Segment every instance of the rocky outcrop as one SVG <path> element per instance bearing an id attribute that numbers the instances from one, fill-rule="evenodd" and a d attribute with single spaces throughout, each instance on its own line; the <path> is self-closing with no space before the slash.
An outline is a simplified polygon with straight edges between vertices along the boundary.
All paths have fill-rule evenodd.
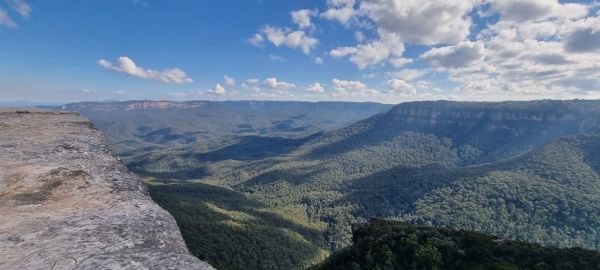
<path id="1" fill-rule="evenodd" d="M 95 130 L 88 120 L 73 113 L 30 110 L 26 111 L 3 110 L 0 114 L 0 269 L 214 269 L 206 263 L 190 255 L 172 216 L 153 202 L 148 195 L 146 188 L 137 176 L 129 172 L 123 164 L 111 154 L 108 143 L 99 131 Z"/>

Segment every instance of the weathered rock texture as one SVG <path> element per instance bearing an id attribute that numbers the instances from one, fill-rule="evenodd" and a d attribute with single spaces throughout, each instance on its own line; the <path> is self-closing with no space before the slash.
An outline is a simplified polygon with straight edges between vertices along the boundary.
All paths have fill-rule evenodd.
<path id="1" fill-rule="evenodd" d="M 94 129 L 88 120 L 76 114 L 33 110 L 25 111 L 3 110 L 0 114 L 0 269 L 213 269 L 207 264 L 189 254 L 174 219 L 151 200 L 144 185 L 137 176 L 129 172 L 117 158 L 113 157 L 107 142 L 100 132 Z"/>

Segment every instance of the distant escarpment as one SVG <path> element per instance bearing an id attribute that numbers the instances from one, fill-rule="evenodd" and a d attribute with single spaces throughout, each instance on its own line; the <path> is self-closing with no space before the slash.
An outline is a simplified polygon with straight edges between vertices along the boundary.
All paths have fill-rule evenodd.
<path id="1" fill-rule="evenodd" d="M 87 119 L 73 113 L 31 110 L 1 110 L 0 118 L 0 269 L 213 269 L 210 265 L 190 255 L 172 216 L 153 202 L 148 195 L 146 188 L 137 176 L 129 172 L 119 160 L 112 156 L 108 143 Z"/>
<path id="2" fill-rule="evenodd" d="M 411 102 L 399 104 L 386 113 L 372 117 L 326 135 L 315 146 L 329 144 L 323 148 L 319 147 L 314 149 L 315 154 L 338 154 L 341 150 L 349 147 L 366 146 L 375 144 L 382 140 L 387 140 L 405 132 L 415 132 L 427 134 L 434 134 L 439 137 L 449 139 L 458 150 L 459 158 L 469 164 L 491 162 L 520 154 L 560 137 L 600 131 L 600 100 L 540 100 L 536 101 L 487 102 L 463 102 L 441 101 Z"/>

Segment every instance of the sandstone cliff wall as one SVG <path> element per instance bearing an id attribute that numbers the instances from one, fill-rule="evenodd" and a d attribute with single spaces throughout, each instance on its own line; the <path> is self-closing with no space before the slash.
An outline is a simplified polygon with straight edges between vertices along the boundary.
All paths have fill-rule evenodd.
<path id="1" fill-rule="evenodd" d="M 137 176 L 129 172 L 121 162 L 113 156 L 106 140 L 92 125 L 88 120 L 76 114 L 33 110 L 25 111 L 1 110 L 0 115 L 0 269 L 214 269 L 207 264 L 189 254 L 175 221 L 170 214 L 154 203 L 148 195 L 146 188 Z"/>

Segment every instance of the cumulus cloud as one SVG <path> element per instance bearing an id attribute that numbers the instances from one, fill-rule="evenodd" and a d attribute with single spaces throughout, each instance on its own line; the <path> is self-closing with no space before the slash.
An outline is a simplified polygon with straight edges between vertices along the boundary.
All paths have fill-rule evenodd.
<path id="1" fill-rule="evenodd" d="M 263 81 L 263 85 L 268 88 L 278 90 L 288 91 L 296 87 L 296 85 L 295 84 L 282 81 L 279 81 L 275 78 L 268 78 Z"/>
<path id="2" fill-rule="evenodd" d="M 126 74 L 132 76 L 154 81 L 171 84 L 180 84 L 193 82 L 193 80 L 187 76 L 185 72 L 177 68 L 162 70 L 164 71 L 157 71 L 149 69 L 145 69 L 137 66 L 133 60 L 125 56 L 118 58 L 116 65 L 104 59 L 99 60 L 97 63 L 101 66 L 108 70 Z"/>
<path id="3" fill-rule="evenodd" d="M 458 68 L 467 66 L 470 64 L 482 59 L 484 55 L 484 47 L 482 43 L 478 42 L 463 41 L 455 45 L 437 48 L 434 48 L 421 55 L 421 59 L 428 61 L 433 65 L 437 67 L 448 68 Z"/>
<path id="4" fill-rule="evenodd" d="M 357 15 L 357 11 L 354 8 L 355 0 L 327 0 L 327 9 L 325 12 L 321 13 L 321 17 L 325 18 L 329 20 L 334 20 L 338 21 L 343 24 L 348 24 L 355 15 Z"/>
<path id="5" fill-rule="evenodd" d="M 387 81 L 388 86 L 390 91 L 401 94 L 408 95 L 412 94 L 413 95 L 417 93 L 416 87 L 409 83 L 403 80 L 394 78 Z"/>
<path id="6" fill-rule="evenodd" d="M 552 13 L 558 3 L 557 1 L 553 0 L 497 0 L 491 2 L 491 7 L 489 12 L 496 13 L 494 12 L 500 13 L 503 19 L 513 21 L 520 22 L 542 18 Z"/>
<path id="7" fill-rule="evenodd" d="M 209 89 L 208 92 L 209 93 L 217 95 L 222 95 L 226 93 L 227 92 L 226 90 L 221 84 L 217 83 L 213 89 Z"/>
<path id="8" fill-rule="evenodd" d="M 389 60 L 390 64 L 395 67 L 398 68 L 400 68 L 406 65 L 414 62 L 414 60 L 409 58 L 397 57 L 398 58 L 393 58 Z"/>
<path id="9" fill-rule="evenodd" d="M 358 91 L 368 89 L 367 85 L 359 81 L 341 80 L 337 79 L 333 78 L 335 79 L 332 79 L 332 84 L 333 88 L 339 91 Z"/>
<path id="10" fill-rule="evenodd" d="M 389 63 L 396 67 L 400 67 L 411 61 L 402 57 L 404 50 L 404 43 L 426 45 L 446 44 L 459 42 L 463 40 L 469 35 L 472 24 L 471 19 L 468 15 L 481 1 L 477 0 L 455 0 L 433 1 L 407 0 L 400 1 L 396 0 L 364 0 L 357 4 L 354 0 L 330 0 L 328 4 L 328 10 L 320 15 L 327 19 L 336 20 L 348 26 L 350 22 L 355 21 L 367 29 L 374 28 L 378 34 L 378 39 L 362 44 L 366 40 L 363 31 L 356 31 L 356 38 L 359 44 L 352 46 L 343 46 L 330 51 L 330 55 L 336 58 L 347 57 L 360 69 L 381 64 Z"/>
<path id="11" fill-rule="evenodd" d="M 258 33 L 250 39 L 250 42 L 255 45 L 258 45 L 262 44 L 263 36 L 274 45 L 277 47 L 284 46 L 291 48 L 300 48 L 307 55 L 319 42 L 316 38 L 309 36 L 302 30 L 292 31 L 289 29 L 273 26 L 266 26 L 261 29 L 261 33 Z"/>
<path id="12" fill-rule="evenodd" d="M 314 59 L 314 63 L 319 65 L 323 65 L 324 63 L 324 62 L 323 58 L 319 57 L 317 57 Z"/>
<path id="13" fill-rule="evenodd" d="M 303 10 L 292 11 L 290 14 L 292 18 L 293 23 L 295 23 L 301 29 L 312 28 L 313 26 L 311 19 L 312 16 L 316 15 L 316 12 L 311 10 L 305 9 L 301 9 Z"/>
<path id="14" fill-rule="evenodd" d="M 295 84 L 283 81 L 279 81 L 277 78 L 271 77 L 261 81 L 258 79 L 251 79 L 245 80 L 242 84 L 242 88 L 256 91 L 269 90 L 288 91 L 296 87 Z"/>
<path id="15" fill-rule="evenodd" d="M 330 51 L 330 55 L 336 58 L 349 57 L 350 61 L 356 65 L 360 69 L 364 69 L 369 66 L 380 64 L 384 62 L 392 56 L 401 57 L 404 51 L 404 45 L 400 39 L 396 34 L 383 31 L 379 31 L 380 39 L 366 44 L 359 44 L 353 47 L 339 47 Z"/>
<path id="16" fill-rule="evenodd" d="M 236 83 L 235 79 L 232 78 L 226 75 L 224 75 L 224 84 L 227 86 L 231 87 L 235 86 Z"/>
<path id="17" fill-rule="evenodd" d="M 573 19 L 585 17 L 588 12 L 588 8 L 586 5 L 571 3 L 562 4 L 555 0 L 495 0 L 490 1 L 491 5 L 490 9 L 485 13 L 490 14 L 499 13 L 504 21 L 523 22 L 543 19 L 551 17 L 569 18 Z"/>
<path id="18" fill-rule="evenodd" d="M 7 13 L 0 7 L 0 25 L 13 28 L 17 27 L 17 25 Z"/>
<path id="19" fill-rule="evenodd" d="M 31 10 L 31 6 L 23 0 L 7 0 L 8 5 L 16 12 L 23 17 L 28 18 L 30 17 Z"/>
<path id="20" fill-rule="evenodd" d="M 376 96 L 380 93 L 374 89 L 370 88 L 365 84 L 359 81 L 354 80 L 340 80 L 333 78 L 331 84 L 331 85 L 336 92 L 332 95 L 335 97 L 346 96 L 358 96 L 371 97 Z"/>
<path id="21" fill-rule="evenodd" d="M 306 91 L 314 93 L 323 93 L 325 91 L 323 87 L 322 87 L 320 83 L 317 82 L 310 85 L 306 88 Z"/>
<path id="22" fill-rule="evenodd" d="M 471 20 L 467 15 L 479 1 L 473 0 L 454 0 L 432 1 L 410 0 L 370 0 L 361 2 L 360 7 L 360 12 L 365 15 L 377 25 L 378 28 L 397 35 L 405 42 L 416 44 L 432 45 L 442 43 L 452 43 L 460 41 L 464 39 L 468 36 L 471 25 Z"/>
<path id="23" fill-rule="evenodd" d="M 338 45 L 328 51 L 329 57 L 348 60 L 361 70 L 371 68 L 368 73 L 388 74 L 384 83 L 389 91 L 380 93 L 359 81 L 333 79 L 330 85 L 333 97 L 350 97 L 354 95 L 370 95 L 377 98 L 400 96 L 402 100 L 425 98 L 450 98 L 476 100 L 497 99 L 573 98 L 600 97 L 600 16 L 597 2 L 547 0 L 447 0 L 431 1 L 409 0 L 327 0 L 326 7 L 317 16 L 317 11 L 292 14 L 292 20 L 297 30 L 308 36 L 315 34 L 315 16 L 341 23 L 350 34 L 355 34 L 353 43 Z M 261 40 L 280 46 L 299 48 L 306 52 L 312 51 L 314 47 L 303 48 L 288 41 L 288 36 L 296 30 L 277 27 L 264 27 L 259 33 Z M 405 54 L 406 44 L 427 48 L 417 59 Z M 434 78 L 448 81 L 432 83 L 423 77 L 428 74 L 427 78 Z M 319 64 L 323 59 L 316 57 L 312 60 Z M 260 88 L 264 88 L 263 81 L 256 81 Z M 360 74 L 365 78 L 373 78 L 366 74 Z"/>
<path id="24" fill-rule="evenodd" d="M 260 83 L 259 79 L 248 79 L 243 82 L 242 83 L 242 88 L 251 90 L 258 91 L 260 90 Z"/>
<path id="25" fill-rule="evenodd" d="M 404 69 L 400 71 L 392 72 L 388 73 L 388 76 L 392 78 L 399 79 L 405 81 L 412 81 L 419 78 L 423 76 L 426 72 L 425 70 L 413 69 Z"/>

